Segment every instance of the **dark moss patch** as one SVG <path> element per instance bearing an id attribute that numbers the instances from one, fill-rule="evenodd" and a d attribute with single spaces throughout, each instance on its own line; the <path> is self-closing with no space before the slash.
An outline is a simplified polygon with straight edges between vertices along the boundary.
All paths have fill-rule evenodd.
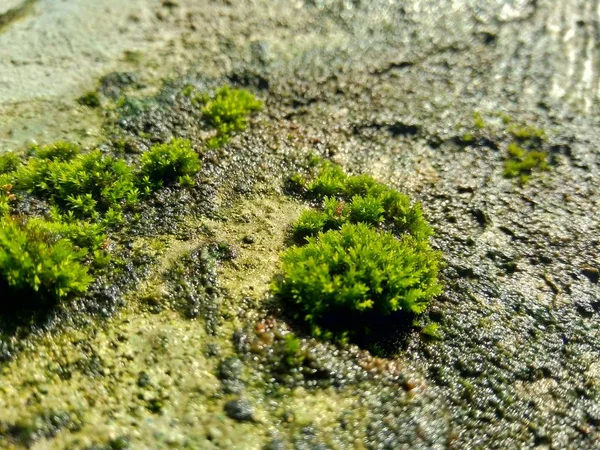
<path id="1" fill-rule="evenodd" d="M 21 4 L 15 7 L 8 10 L 0 15 L 0 32 L 2 31 L 15 22 L 27 16 L 32 9 L 32 8 L 38 0 L 24 0 Z"/>
<path id="2" fill-rule="evenodd" d="M 142 86 L 136 74 L 129 72 L 114 72 L 103 76 L 100 80 L 99 92 L 105 97 L 109 99 L 116 100 L 122 97 L 127 89 L 132 88 L 141 88 Z"/>
<path id="3" fill-rule="evenodd" d="M 101 106 L 99 94 L 95 91 L 89 91 L 77 99 L 78 103 L 84 106 L 87 106 L 91 108 L 97 108 Z"/>
<path id="4" fill-rule="evenodd" d="M 11 442 L 29 447 L 42 438 L 50 439 L 57 435 L 61 430 L 65 429 L 76 431 L 81 428 L 82 424 L 77 415 L 66 411 L 46 411 L 29 419 L 19 421 L 15 423 L 0 423 L 0 435 L 4 436 Z"/>
<path id="5" fill-rule="evenodd" d="M 208 330 L 214 330 L 218 324 L 219 318 L 218 314 L 220 291 L 217 280 L 216 263 L 208 248 L 202 247 L 182 257 L 170 270 L 165 273 L 164 278 L 169 287 L 167 300 L 175 309 L 181 311 L 187 318 L 203 317 L 207 322 Z"/>

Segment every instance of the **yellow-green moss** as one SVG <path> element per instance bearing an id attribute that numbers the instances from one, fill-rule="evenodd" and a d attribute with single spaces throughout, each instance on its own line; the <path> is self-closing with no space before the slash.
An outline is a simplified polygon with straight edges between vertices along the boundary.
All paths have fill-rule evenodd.
<path id="1" fill-rule="evenodd" d="M 441 255 L 429 247 L 428 238 L 433 232 L 424 219 L 419 204 L 412 204 L 408 197 L 383 185 L 367 175 L 348 176 L 336 165 L 323 163 L 314 179 L 304 184 L 307 196 L 321 198 L 324 204 L 322 210 L 309 209 L 303 213 L 293 226 L 295 241 L 305 245 L 291 247 L 282 255 L 283 265 L 282 275 L 272 286 L 283 303 L 296 318 L 308 324 L 313 334 L 329 338 L 359 337 L 370 333 L 381 318 L 401 311 L 407 314 L 422 313 L 432 298 L 442 290 L 437 281 Z"/>
<path id="2" fill-rule="evenodd" d="M 526 183 L 535 171 L 549 171 L 548 156 L 546 152 L 535 150 L 528 150 L 521 147 L 514 143 L 510 143 L 507 150 L 508 156 L 505 160 L 504 165 L 504 176 L 508 178 L 518 178 L 521 183 Z"/>
<path id="3" fill-rule="evenodd" d="M 248 116 L 257 111 L 261 110 L 263 105 L 261 101 L 255 98 L 254 94 L 242 89 L 233 89 L 226 86 L 217 91 L 215 98 L 208 102 L 203 109 L 203 114 L 205 118 L 217 131 L 216 135 L 208 141 L 208 147 L 218 147 L 228 142 L 233 133 L 244 130 L 247 126 Z"/>

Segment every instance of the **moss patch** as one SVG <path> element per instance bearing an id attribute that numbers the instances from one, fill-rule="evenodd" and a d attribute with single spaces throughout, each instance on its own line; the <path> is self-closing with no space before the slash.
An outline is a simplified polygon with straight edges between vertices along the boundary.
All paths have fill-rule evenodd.
<path id="1" fill-rule="evenodd" d="M 323 210 L 306 210 L 293 225 L 293 234 L 296 242 L 306 244 L 288 249 L 283 255 L 283 275 L 274 284 L 274 290 L 294 317 L 308 324 L 314 336 L 361 339 L 382 327 L 382 319 L 397 313 L 416 314 L 423 312 L 433 296 L 441 292 L 437 277 L 441 255 L 430 248 L 427 238 L 433 233 L 424 219 L 419 204 L 412 204 L 408 197 L 377 182 L 369 176 L 348 176 L 337 166 L 324 162 L 314 179 L 303 186 L 307 195 L 323 200 Z"/>
<path id="2" fill-rule="evenodd" d="M 0 243 L 0 282 L 10 289 L 9 298 L 25 293 L 33 300 L 37 295 L 40 304 L 45 304 L 84 292 L 92 280 L 93 267 L 89 270 L 89 264 L 102 265 L 107 262 L 108 255 L 105 250 L 108 243 L 108 234 L 123 225 L 125 211 L 132 212 L 143 199 L 167 184 L 177 181 L 180 185 L 193 186 L 192 176 L 200 169 L 199 158 L 186 139 L 175 139 L 168 143 L 155 145 L 142 157 L 140 168 L 124 159 L 107 154 L 98 149 L 86 153 L 77 145 L 66 142 L 58 142 L 50 145 L 30 147 L 25 154 L 19 155 L 11 153 L 3 156 L 0 162 L 0 215 L 3 227 Z M 33 213 L 22 206 L 34 202 L 41 213 Z"/>
<path id="3" fill-rule="evenodd" d="M 508 147 L 508 156 L 505 160 L 504 167 L 504 176 L 510 178 L 518 178 L 521 183 L 526 183 L 535 171 L 549 171 L 548 157 L 548 153 L 537 150 L 527 150 L 512 142 Z"/>
<path id="4" fill-rule="evenodd" d="M 203 115 L 207 120 L 216 130 L 216 136 L 212 137 L 208 142 L 208 146 L 213 148 L 227 143 L 231 137 L 233 133 L 244 130 L 247 125 L 247 117 L 252 113 L 262 109 L 262 102 L 256 99 L 252 93 L 242 89 L 234 89 L 227 87 L 223 87 L 217 91 L 215 98 L 208 102 L 203 110 Z"/>
<path id="5" fill-rule="evenodd" d="M 10 297 L 12 291 L 21 298 L 21 305 L 24 298 L 35 296 L 43 303 L 54 302 L 70 295 L 84 292 L 92 280 L 82 262 L 86 251 L 74 247 L 69 239 L 56 239 L 45 230 L 37 228 L 32 224 L 20 224 L 15 219 L 5 218 L 0 221 L 0 284 L 2 291 Z M 3 304 L 0 308 L 11 308 L 10 304 Z"/>
<path id="6" fill-rule="evenodd" d="M 91 108 L 96 108 L 101 106 L 99 94 L 95 91 L 89 91 L 77 99 L 78 103 L 84 106 L 87 106 Z"/>

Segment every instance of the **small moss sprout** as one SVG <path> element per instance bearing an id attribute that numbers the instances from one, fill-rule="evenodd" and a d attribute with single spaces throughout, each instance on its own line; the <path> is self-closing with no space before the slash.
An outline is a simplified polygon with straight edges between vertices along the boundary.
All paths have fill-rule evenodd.
<path id="1" fill-rule="evenodd" d="M 143 154 L 141 160 L 141 175 L 155 183 L 162 185 L 163 183 L 170 184 L 177 182 L 181 185 L 189 186 L 194 184 L 191 176 L 196 174 L 200 168 L 200 161 L 197 153 L 192 149 L 190 141 L 185 139 L 172 139 L 170 142 L 153 146 L 150 151 Z"/>
<path id="2" fill-rule="evenodd" d="M 249 115 L 262 109 L 262 102 L 256 98 L 253 94 L 248 91 L 241 89 L 236 89 L 225 86 L 217 91 L 216 96 L 205 105 L 203 109 L 203 114 L 206 119 L 216 130 L 216 135 L 209 140 L 208 145 L 210 148 L 218 147 L 227 143 L 235 132 L 243 131 L 247 126 Z"/>
<path id="3" fill-rule="evenodd" d="M 505 160 L 504 171 L 504 176 L 511 178 L 518 178 L 522 184 L 526 183 L 530 178 L 534 171 L 545 171 L 549 170 L 548 159 L 548 153 L 536 150 L 527 150 L 512 142 L 508 147 L 508 156 Z"/>

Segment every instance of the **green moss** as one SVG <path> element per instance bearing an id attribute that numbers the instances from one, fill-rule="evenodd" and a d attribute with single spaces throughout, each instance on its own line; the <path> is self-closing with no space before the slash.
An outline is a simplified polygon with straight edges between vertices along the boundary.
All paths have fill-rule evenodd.
<path id="1" fill-rule="evenodd" d="M 233 133 L 244 130 L 247 125 L 248 116 L 254 112 L 259 111 L 263 106 L 261 101 L 257 100 L 253 94 L 243 89 L 233 89 L 226 86 L 217 91 L 215 98 L 207 103 L 203 110 L 203 114 L 205 118 L 210 124 L 216 128 L 217 132 L 216 136 L 210 139 L 208 143 L 208 147 L 218 147 L 228 142 Z"/>
<path id="2" fill-rule="evenodd" d="M 21 223 L 11 218 L 0 219 L 0 283 L 5 284 L 9 290 L 24 293 L 26 297 L 37 292 L 36 299 L 41 303 L 50 303 L 72 295 L 84 292 L 92 280 L 82 262 L 87 251 L 75 248 L 68 239 L 60 239 L 35 224 Z M 2 305 L 9 309 L 12 305 Z"/>
<path id="3" fill-rule="evenodd" d="M 99 219 L 103 213 L 111 208 L 115 209 L 127 204 L 137 203 L 139 192 L 134 183 L 134 173 L 132 169 L 125 161 L 103 154 L 98 149 L 86 154 L 78 154 L 74 157 L 49 159 L 38 157 L 31 158 L 14 172 L 14 180 L 15 188 L 25 190 L 46 199 L 81 218 Z"/>
<path id="4" fill-rule="evenodd" d="M 434 322 L 432 322 L 421 329 L 420 333 L 423 336 L 427 339 L 434 340 L 440 339 L 441 338 L 441 334 L 439 330 L 439 324 Z"/>
<path id="5" fill-rule="evenodd" d="M 10 192 L 13 186 L 9 183 L 3 182 L 1 175 L 0 177 L 0 218 L 1 218 L 9 214 L 11 209 L 10 202 L 15 199 L 15 195 Z"/>
<path id="6" fill-rule="evenodd" d="M 315 178 L 306 184 L 306 192 L 309 197 L 316 197 L 323 200 L 323 216 L 313 213 L 305 213 L 294 228 L 294 235 L 296 239 L 301 241 L 305 236 L 313 236 L 319 231 L 325 231 L 338 228 L 347 222 L 357 223 L 361 222 L 373 225 L 380 225 L 396 233 L 409 233 L 421 239 L 425 239 L 432 234 L 432 230 L 423 218 L 421 206 L 417 203 L 413 204 L 408 196 L 389 188 L 367 175 L 347 176 L 340 167 L 326 161 L 319 167 Z M 318 224 L 322 225 L 317 229 Z"/>
<path id="7" fill-rule="evenodd" d="M 384 220 L 384 215 L 385 210 L 383 206 L 382 197 L 378 196 L 370 195 L 365 196 L 355 195 L 352 199 L 350 206 L 350 220 L 355 223 L 361 222 L 376 226 Z"/>
<path id="8" fill-rule="evenodd" d="M 150 151 L 146 152 L 141 159 L 141 171 L 142 177 L 146 177 L 156 185 L 171 184 L 177 181 L 181 184 L 188 186 L 194 184 L 190 176 L 196 174 L 200 168 L 200 161 L 198 155 L 191 147 L 190 141 L 185 139 L 173 139 L 168 143 L 153 146 Z"/>
<path id="9" fill-rule="evenodd" d="M 315 335 L 327 337 L 346 337 L 368 333 L 380 316 L 387 316 L 395 312 L 419 313 L 424 311 L 430 299 L 441 291 L 437 278 L 440 255 L 429 247 L 428 243 L 409 234 L 397 238 L 390 232 L 380 231 L 363 223 L 355 224 L 346 223 L 338 230 L 329 231 L 310 238 L 305 246 L 291 248 L 283 254 L 283 276 L 274 286 L 275 290 L 298 319 L 306 321 Z"/>
<path id="10" fill-rule="evenodd" d="M 283 255 L 283 275 L 274 285 L 274 290 L 296 318 L 306 322 L 315 335 L 340 338 L 364 336 L 374 329 L 382 318 L 397 313 L 413 314 L 423 312 L 430 299 L 441 290 L 437 278 L 441 255 L 429 247 L 428 238 L 433 232 L 422 216 L 420 205 L 411 203 L 409 197 L 385 186 L 368 175 L 348 176 L 337 166 L 325 161 L 318 168 L 312 179 L 304 184 L 307 196 L 312 199 L 316 198 L 322 200 L 322 208 L 304 211 L 292 228 L 295 241 L 306 245 L 289 248 Z"/>
<path id="11" fill-rule="evenodd" d="M 327 216 L 322 212 L 310 209 L 303 212 L 297 221 L 293 224 L 293 231 L 294 237 L 298 242 L 302 242 L 306 237 L 313 236 L 317 234 L 324 229 L 327 220 Z"/>
<path id="12" fill-rule="evenodd" d="M 0 175 L 9 173 L 14 171 L 18 167 L 20 163 L 20 159 L 19 155 L 13 152 L 8 152 L 0 155 Z"/>
<path id="13" fill-rule="evenodd" d="M 88 221 L 75 219 L 72 214 L 61 215 L 55 208 L 49 218 L 45 218 L 33 217 L 28 220 L 28 228 L 34 229 L 44 234 L 53 236 L 60 239 L 64 238 L 70 241 L 78 247 L 93 252 L 101 247 L 106 240 L 105 226 L 101 223 L 92 223 Z"/>
<path id="14" fill-rule="evenodd" d="M 308 184 L 307 189 L 308 193 L 317 196 L 328 196 L 342 194 L 346 186 L 347 176 L 339 166 L 326 162 L 322 166 L 318 176 Z"/>
<path id="15" fill-rule="evenodd" d="M 498 115 L 497 116 L 502 119 L 503 123 L 506 125 L 510 124 L 512 121 L 512 117 L 509 115 L 505 113 L 500 112 L 496 114 Z"/>
<path id="16" fill-rule="evenodd" d="M 88 273 L 88 265 L 101 266 L 106 264 L 108 256 L 103 248 L 107 240 L 107 229 L 118 227 L 123 221 L 123 208 L 135 205 L 139 200 L 140 193 L 134 182 L 137 174 L 133 167 L 123 160 L 104 154 L 98 149 L 84 154 L 79 146 L 64 141 L 45 146 L 33 146 L 22 157 L 9 159 L 11 165 L 5 164 L 7 173 L 0 174 L 0 218 L 3 228 L 0 271 L 0 284 L 9 290 L 9 299 L 23 291 L 35 303 L 51 303 L 71 295 L 82 293 L 93 278 Z M 15 197 L 33 195 L 45 201 L 51 212 L 43 217 L 12 217 L 11 204 Z"/>
<path id="17" fill-rule="evenodd" d="M 183 88 L 181 92 L 183 96 L 189 98 L 192 104 L 197 107 L 203 108 L 206 104 L 210 102 L 210 97 L 205 93 L 199 91 L 195 86 L 191 84 L 186 84 Z"/>
<path id="18" fill-rule="evenodd" d="M 474 126 L 478 129 L 480 130 L 486 127 L 486 125 L 484 120 L 482 116 L 479 112 L 474 112 L 473 115 Z"/>
<path id="19" fill-rule="evenodd" d="M 536 128 L 532 126 L 521 126 L 513 124 L 509 124 L 507 131 L 514 137 L 519 140 L 543 141 L 547 139 L 547 136 L 544 130 Z"/>
<path id="20" fill-rule="evenodd" d="M 293 333 L 287 333 L 284 338 L 284 349 L 283 353 L 285 362 L 288 367 L 297 367 L 301 366 L 304 361 L 306 357 L 305 353 L 302 349 L 301 342 Z"/>
<path id="21" fill-rule="evenodd" d="M 508 155 L 504 163 L 504 176 L 508 178 L 519 178 L 521 183 L 526 183 L 535 171 L 549 171 L 548 156 L 546 152 L 535 150 L 527 150 L 512 142 L 507 149 Z"/>
<path id="22" fill-rule="evenodd" d="M 42 146 L 34 145 L 29 148 L 28 153 L 29 156 L 34 156 L 41 159 L 55 161 L 69 161 L 71 160 L 81 153 L 81 148 L 75 144 L 63 141 L 59 141 L 49 145 Z"/>
<path id="23" fill-rule="evenodd" d="M 95 91 L 89 91 L 77 99 L 77 101 L 79 104 L 93 108 L 98 108 L 101 104 L 99 94 Z"/>
<path id="24" fill-rule="evenodd" d="M 123 54 L 123 59 L 125 62 L 132 63 L 137 63 L 141 62 L 143 56 L 141 52 L 129 50 L 125 50 Z"/>

